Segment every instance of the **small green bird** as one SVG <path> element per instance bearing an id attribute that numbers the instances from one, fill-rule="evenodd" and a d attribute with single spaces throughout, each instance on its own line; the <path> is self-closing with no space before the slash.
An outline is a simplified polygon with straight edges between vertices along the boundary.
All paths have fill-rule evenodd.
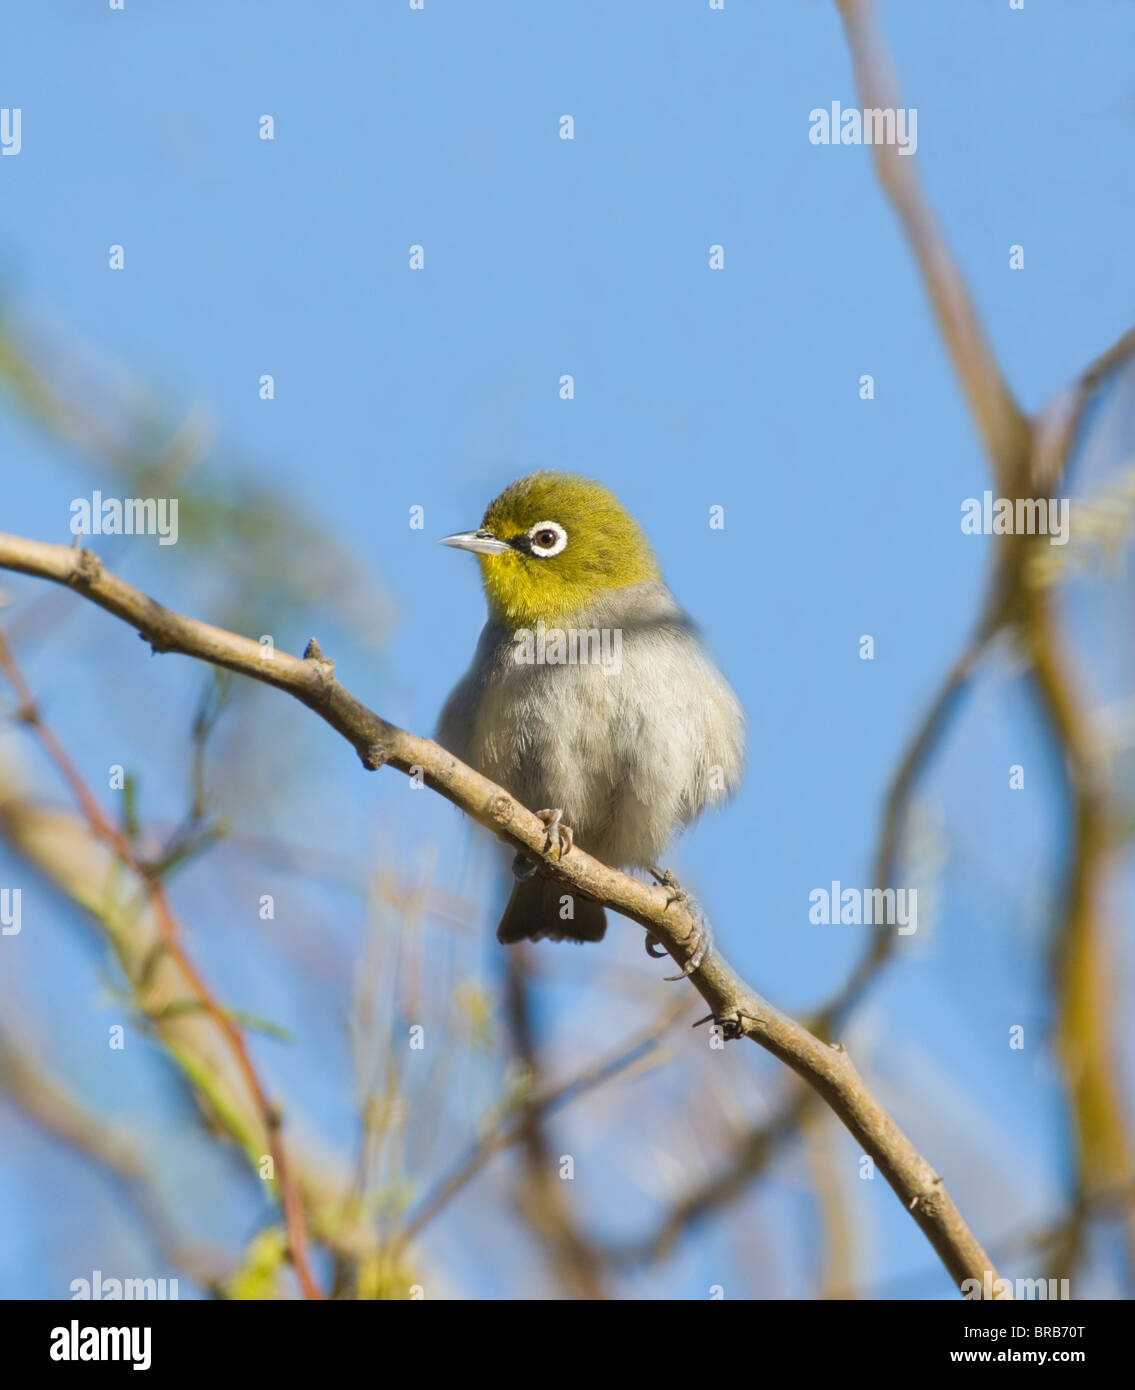
<path id="1" fill-rule="evenodd" d="M 745 720 L 739 701 L 703 649 L 690 622 L 667 589 L 648 541 L 637 523 L 606 486 L 571 474 L 541 471 L 515 481 L 489 506 L 480 529 L 445 537 L 443 543 L 478 554 L 489 611 L 471 666 L 445 703 L 436 735 L 440 744 L 534 810 L 549 828 L 549 846 L 564 856 L 575 842 L 602 862 L 653 870 L 673 833 L 737 789 L 744 769 Z M 604 936 L 604 908 L 534 874 L 535 865 L 519 854 L 512 868 L 517 879 L 496 936 L 505 944 L 527 939 L 598 941 Z"/>

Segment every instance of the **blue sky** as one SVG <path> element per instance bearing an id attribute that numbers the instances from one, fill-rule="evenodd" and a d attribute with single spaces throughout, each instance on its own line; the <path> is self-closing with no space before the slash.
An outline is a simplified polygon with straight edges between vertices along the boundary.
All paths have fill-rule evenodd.
<path id="1" fill-rule="evenodd" d="M 751 763 L 742 796 L 684 837 L 672 863 L 707 908 L 724 951 L 764 995 L 790 1011 L 822 1002 L 858 957 L 862 928 L 810 926 L 808 892 L 833 880 L 866 886 L 883 792 L 911 729 L 970 627 L 989 559 L 989 540 L 961 535 L 960 504 L 986 487 L 987 471 L 909 256 L 861 149 L 810 145 L 808 111 L 856 98 L 835 6 L 626 0 L 561 7 L 526 3 L 212 3 L 147 7 L 129 0 L 123 13 L 83 3 L 15 7 L 0 56 L 0 104 L 23 110 L 21 154 L 0 160 L 0 286 L 8 312 L 76 353 L 101 380 L 143 382 L 173 424 L 200 410 L 216 438 L 212 476 L 250 478 L 337 536 L 382 596 L 381 646 L 362 640 L 346 607 L 272 616 L 278 645 L 301 651 L 313 624 L 347 686 L 399 724 L 426 733 L 470 655 L 484 611 L 474 563 L 434 540 L 477 524 L 488 501 L 513 478 L 540 466 L 587 473 L 611 485 L 645 526 L 676 596 L 697 620 L 750 715 Z M 1034 410 L 1131 323 L 1135 12 L 1123 2 L 1050 6 L 964 1 L 880 9 L 907 105 L 919 108 L 917 165 L 1022 405 Z M 1020 685 L 997 662 L 973 695 L 924 790 L 944 862 L 936 918 L 868 999 L 851 1035 L 858 1059 L 989 1243 L 1047 1219 L 1070 1177 L 1058 1079 L 1043 1047 L 1046 919 L 1065 829 L 1054 802 L 1059 777 Z M 442 880 L 490 894 L 494 867 L 453 809 L 388 775 L 362 777 L 350 751 L 265 692 L 280 738 L 249 773 L 242 814 L 309 846 L 407 859 L 437 847 Z M 80 610 L 27 663 L 59 729 L 91 773 L 114 761 L 145 765 L 148 813 L 174 820 L 183 796 L 184 735 L 201 679 L 183 663 L 142 659 L 136 637 Z M 0 1257 L 0 1294 L 47 1294 L 116 1240 L 112 1196 L 10 1117 L 2 1120 L 10 1239 Z M 216 978 L 249 1008 L 292 1024 L 300 1045 L 256 1044 L 271 1075 L 344 1143 L 351 1134 L 333 992 L 319 1007 L 222 940 L 227 903 L 202 867 L 178 881 L 182 909 Z M 133 1103 L 98 1055 L 97 952 L 46 892 L 41 907 L 61 925 L 20 938 L 19 992 L 29 1016 L 92 1016 L 90 1038 L 57 1029 L 47 1054 L 129 1119 Z M 102 484 L 98 471 L 6 409 L 0 415 L 0 530 L 65 541 L 70 501 Z M 850 1140 L 838 1146 L 867 1245 L 867 1288 L 884 1295 L 946 1296 L 949 1282 L 888 1191 L 862 1193 Z M 116 551 L 122 572 L 160 597 L 218 622 L 224 577 L 187 537 L 174 548 L 133 541 Z M 698 1297 L 722 1268 L 741 1294 L 762 1292 L 727 1240 L 720 1222 L 634 1288 L 644 1296 Z M 357 944 L 359 902 L 309 886 L 307 906 L 351 955 Z M 69 1250 L 60 1186 L 73 1180 L 103 1211 L 88 1253 Z M 548 1029 L 586 1005 L 588 954 L 543 994 Z M 789 1172 L 750 1206 L 790 1239 L 801 1216 Z M 649 979 L 637 929 L 620 928 L 602 949 Z M 605 1220 L 617 1221 L 629 1197 L 614 1177 L 590 1190 Z M 493 1293 L 489 1277 L 439 1242 L 474 1292 Z M 1003 1037 L 1024 1016 L 1038 1045 L 1011 1055 Z M 141 1097 L 159 1086 L 158 1063 L 129 1063 Z M 192 1120 L 168 1105 L 161 1118 L 173 1150 Z M 494 971 L 490 900 L 484 903 L 482 969 Z M 595 1005 L 596 1040 L 627 1031 Z M 1030 769 L 1025 794 L 1006 790 L 1011 762 Z M 275 780 L 290 791 L 284 827 L 270 799 Z M 768 1100 L 781 1078 L 750 1058 Z M 1106 1293 L 1115 1273 L 1101 1256 L 1092 1287 Z M 861 634 L 874 635 L 876 660 L 858 660 Z M 124 246 L 125 270 L 107 269 L 110 245 Z M 1011 244 L 1025 247 L 1025 270 L 1009 270 Z M 275 400 L 258 398 L 261 374 L 275 377 Z M 257 138 L 262 114 L 274 116 L 275 140 Z M 859 399 L 861 374 L 875 377 L 875 400 Z M 0 848 L 0 883 L 20 870 Z M 557 137 L 562 114 L 574 116 L 575 139 Z M 1087 633 L 1102 663 L 1110 633 Z M 254 1221 L 240 1206 L 215 1223 Z"/>

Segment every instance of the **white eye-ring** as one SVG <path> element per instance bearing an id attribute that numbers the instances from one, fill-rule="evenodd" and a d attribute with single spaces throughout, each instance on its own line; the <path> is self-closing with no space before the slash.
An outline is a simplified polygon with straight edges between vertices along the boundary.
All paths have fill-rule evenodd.
<path id="1" fill-rule="evenodd" d="M 532 554 L 540 558 L 554 557 L 563 551 L 567 543 L 567 534 L 563 527 L 553 521 L 543 521 L 531 527 L 526 533 L 530 541 Z"/>

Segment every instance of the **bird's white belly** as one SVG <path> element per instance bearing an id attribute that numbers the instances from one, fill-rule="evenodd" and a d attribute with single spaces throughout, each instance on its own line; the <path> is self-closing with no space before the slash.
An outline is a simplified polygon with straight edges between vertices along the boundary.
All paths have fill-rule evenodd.
<path id="1" fill-rule="evenodd" d="M 623 611 L 595 614 L 594 626 L 621 630 L 621 658 L 615 670 L 598 662 L 558 664 L 518 660 L 513 634 L 487 625 L 472 670 L 447 703 L 439 736 L 446 746 L 534 810 L 560 808 L 579 845 L 610 864 L 644 866 L 658 862 L 672 834 L 737 788 L 744 764 L 744 718 L 734 695 L 685 624 L 665 589 L 645 596 L 636 610 L 624 594 Z"/>
<path id="2" fill-rule="evenodd" d="M 611 818 L 634 810 L 620 790 L 627 782 L 629 749 L 618 730 L 626 715 L 615 690 L 595 668 L 522 668 L 497 674 L 492 699 L 483 701 L 474 726 L 473 755 L 484 774 L 503 785 L 532 809 L 560 807 L 582 846 L 600 855 L 610 836 L 603 834 Z"/>
<path id="3" fill-rule="evenodd" d="M 473 752 L 478 767 L 532 809 L 559 808 L 581 847 L 610 863 L 647 865 L 657 861 L 673 831 L 689 818 L 692 808 L 688 794 L 697 770 L 689 764 L 677 691 L 634 679 L 633 669 L 605 676 L 600 666 L 513 667 L 495 672 L 493 697 L 482 702 L 474 727 Z"/>

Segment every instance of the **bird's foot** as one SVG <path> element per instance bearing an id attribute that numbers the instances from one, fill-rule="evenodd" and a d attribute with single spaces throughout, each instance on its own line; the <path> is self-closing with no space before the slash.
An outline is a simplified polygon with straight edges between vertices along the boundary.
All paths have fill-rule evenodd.
<path id="1" fill-rule="evenodd" d="M 672 871 L 650 867 L 649 871 L 659 885 L 666 887 L 669 891 L 666 908 L 676 904 L 690 909 L 696 920 L 695 930 L 691 943 L 691 954 L 679 975 L 664 978 L 672 982 L 688 977 L 703 965 L 712 947 L 712 934 L 708 925 L 694 907 L 690 896 L 678 883 Z M 661 958 L 667 954 L 652 934 L 648 932 L 644 944 L 648 955 L 654 958 Z"/>
<path id="2" fill-rule="evenodd" d="M 659 885 L 665 887 L 669 890 L 669 894 L 666 906 L 668 908 L 676 903 L 683 906 L 689 905 L 690 896 L 679 884 L 672 870 L 664 870 L 651 866 L 649 871 Z"/>
<path id="3" fill-rule="evenodd" d="M 544 823 L 548 833 L 548 838 L 545 848 L 545 853 L 555 852 L 557 859 L 563 859 L 573 848 L 574 834 L 571 828 L 563 824 L 563 809 L 544 809 L 534 813 Z"/>
<path id="4" fill-rule="evenodd" d="M 712 933 L 707 922 L 699 916 L 696 922 L 694 934 L 690 943 L 692 953 L 678 975 L 663 978 L 669 981 L 676 981 L 690 976 L 704 964 L 710 953 L 713 942 Z"/>
<path id="5" fill-rule="evenodd" d="M 712 1014 L 700 1019 L 691 1026 L 697 1027 L 709 1022 L 721 1029 L 723 1037 L 726 1041 L 739 1039 L 745 1035 L 745 1019 L 754 1023 L 760 1022 L 760 1016 L 738 1009 L 731 1015 L 721 1016 Z"/>

